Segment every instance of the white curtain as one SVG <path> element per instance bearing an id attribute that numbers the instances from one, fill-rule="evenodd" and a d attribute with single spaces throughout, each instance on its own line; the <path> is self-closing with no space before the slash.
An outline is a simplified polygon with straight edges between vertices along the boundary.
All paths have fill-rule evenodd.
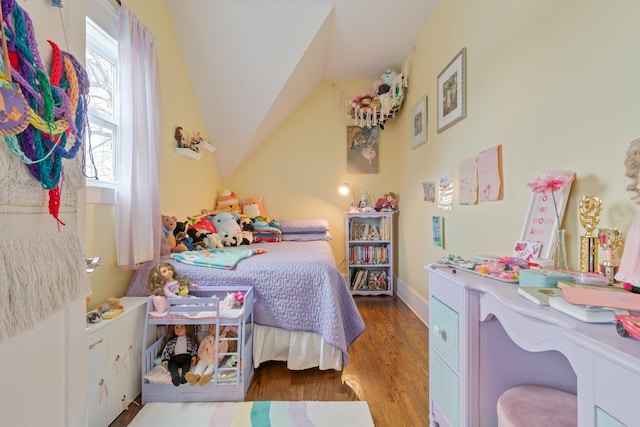
<path id="1" fill-rule="evenodd" d="M 160 119 L 159 106 L 160 102 L 156 44 L 154 35 L 124 6 L 119 6 L 119 90 L 121 106 L 120 133 L 120 143 L 116 150 L 117 162 L 116 244 L 118 265 L 123 268 L 134 268 L 136 264 L 159 258 L 161 241 L 161 218 L 159 205 L 158 164 L 157 149 Z"/>

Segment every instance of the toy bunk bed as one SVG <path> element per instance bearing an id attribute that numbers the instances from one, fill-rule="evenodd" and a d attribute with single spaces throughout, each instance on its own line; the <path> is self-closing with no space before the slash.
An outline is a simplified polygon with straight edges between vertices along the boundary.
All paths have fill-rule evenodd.
<path id="1" fill-rule="evenodd" d="M 254 295 L 252 287 L 240 286 L 223 286 L 210 289 L 201 290 L 201 297 L 180 298 L 150 297 L 147 303 L 147 308 L 143 343 L 144 347 L 142 358 L 142 404 L 149 402 L 195 402 L 218 401 L 243 401 L 253 375 L 252 351 L 254 327 L 253 312 Z M 204 385 L 186 383 L 176 387 L 171 383 L 170 376 L 160 364 L 166 328 L 176 324 L 195 325 L 200 340 L 209 333 L 210 326 L 215 327 L 215 360 L 220 356 L 221 361 L 211 374 L 211 381 Z M 243 292 L 244 296 L 244 303 L 238 307 L 230 307 L 224 300 L 227 293 Z M 220 332 L 225 328 L 232 328 L 237 332 L 236 336 L 226 336 Z M 227 341 L 228 351 L 221 351 L 220 340 Z M 235 347 L 228 344 L 235 341 Z"/>
<path id="2" fill-rule="evenodd" d="M 257 249 L 263 253 L 242 260 L 232 269 L 208 268 L 186 264 L 170 258 L 166 261 L 174 265 L 179 274 L 189 277 L 199 287 L 189 293 L 198 296 L 203 290 L 232 283 L 240 285 L 253 287 L 255 297 L 254 304 L 255 326 L 253 338 L 253 362 L 255 367 L 266 361 L 286 361 L 288 369 L 297 370 L 312 368 L 341 370 L 347 360 L 347 349 L 364 330 L 364 324 L 343 277 L 336 265 L 334 255 L 328 241 L 330 237 L 326 220 L 280 220 L 283 241 L 250 244 L 242 247 Z M 127 291 L 127 296 L 144 296 L 148 272 L 156 263 L 148 263 L 136 271 Z"/>

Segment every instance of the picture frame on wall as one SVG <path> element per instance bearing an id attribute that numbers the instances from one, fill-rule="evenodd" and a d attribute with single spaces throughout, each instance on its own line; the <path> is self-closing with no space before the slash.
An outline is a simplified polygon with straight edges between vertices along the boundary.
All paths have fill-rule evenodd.
<path id="1" fill-rule="evenodd" d="M 442 132 L 452 126 L 466 117 L 466 46 L 460 50 L 460 51 L 444 69 L 438 76 L 437 81 L 438 90 L 437 105 L 437 129 L 438 133 Z"/>
<path id="2" fill-rule="evenodd" d="M 427 122 L 428 104 L 428 98 L 425 96 L 412 108 L 411 113 L 412 120 L 411 127 L 412 125 L 411 140 L 411 148 L 413 149 L 427 142 L 428 120 Z"/>

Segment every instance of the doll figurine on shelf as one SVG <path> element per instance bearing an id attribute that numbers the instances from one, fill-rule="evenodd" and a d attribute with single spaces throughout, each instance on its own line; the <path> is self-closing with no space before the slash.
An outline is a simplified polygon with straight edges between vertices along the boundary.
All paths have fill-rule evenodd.
<path id="1" fill-rule="evenodd" d="M 198 285 L 192 284 L 190 279 L 177 273 L 173 265 L 165 262 L 159 263 L 150 270 L 147 282 L 147 295 L 163 295 L 168 298 L 185 297 L 189 295 L 189 286 L 196 288 Z"/>
<path id="2" fill-rule="evenodd" d="M 196 364 L 198 351 L 198 344 L 195 332 L 195 327 L 191 325 L 176 324 L 169 327 L 166 334 L 164 347 L 162 353 L 162 366 L 169 370 L 171 376 L 172 382 L 176 387 L 187 382 L 186 375 L 192 367 Z"/>
<path id="3" fill-rule="evenodd" d="M 640 286 L 640 216 L 638 216 L 633 224 L 628 231 L 622 257 L 615 278 L 618 281 L 630 284 L 637 287 Z M 632 141 L 627 151 L 624 165 L 626 169 L 625 175 L 631 179 L 631 183 L 627 185 L 626 189 L 635 194 L 630 198 L 640 204 L 640 138 Z"/>

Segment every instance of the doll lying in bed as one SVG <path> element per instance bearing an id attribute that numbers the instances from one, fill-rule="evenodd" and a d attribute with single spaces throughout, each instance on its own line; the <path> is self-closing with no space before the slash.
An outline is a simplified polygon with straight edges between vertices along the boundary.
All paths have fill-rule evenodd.
<path id="1" fill-rule="evenodd" d="M 146 291 L 148 295 L 163 295 L 168 298 L 185 297 L 189 295 L 189 286 L 193 287 L 197 287 L 188 277 L 178 274 L 172 264 L 164 262 L 160 262 L 150 270 L 148 278 Z"/>
<path id="2" fill-rule="evenodd" d="M 186 375 L 197 360 L 198 344 L 194 326 L 188 325 L 177 324 L 172 327 L 169 327 L 165 339 L 165 344 L 162 353 L 162 366 L 166 368 L 170 372 L 173 385 L 178 386 L 187 382 Z"/>
<path id="3" fill-rule="evenodd" d="M 201 386 L 204 386 L 210 382 L 215 369 L 225 357 L 225 353 L 237 351 L 237 341 L 233 340 L 219 340 L 217 362 L 215 355 L 216 329 L 215 325 L 209 325 L 209 335 L 203 338 L 199 345 L 198 354 L 199 359 L 195 367 L 192 372 L 189 372 L 184 376 L 191 386 L 197 383 Z M 231 327 L 228 326 L 223 328 L 220 334 L 221 337 L 237 337 L 237 332 Z"/>

